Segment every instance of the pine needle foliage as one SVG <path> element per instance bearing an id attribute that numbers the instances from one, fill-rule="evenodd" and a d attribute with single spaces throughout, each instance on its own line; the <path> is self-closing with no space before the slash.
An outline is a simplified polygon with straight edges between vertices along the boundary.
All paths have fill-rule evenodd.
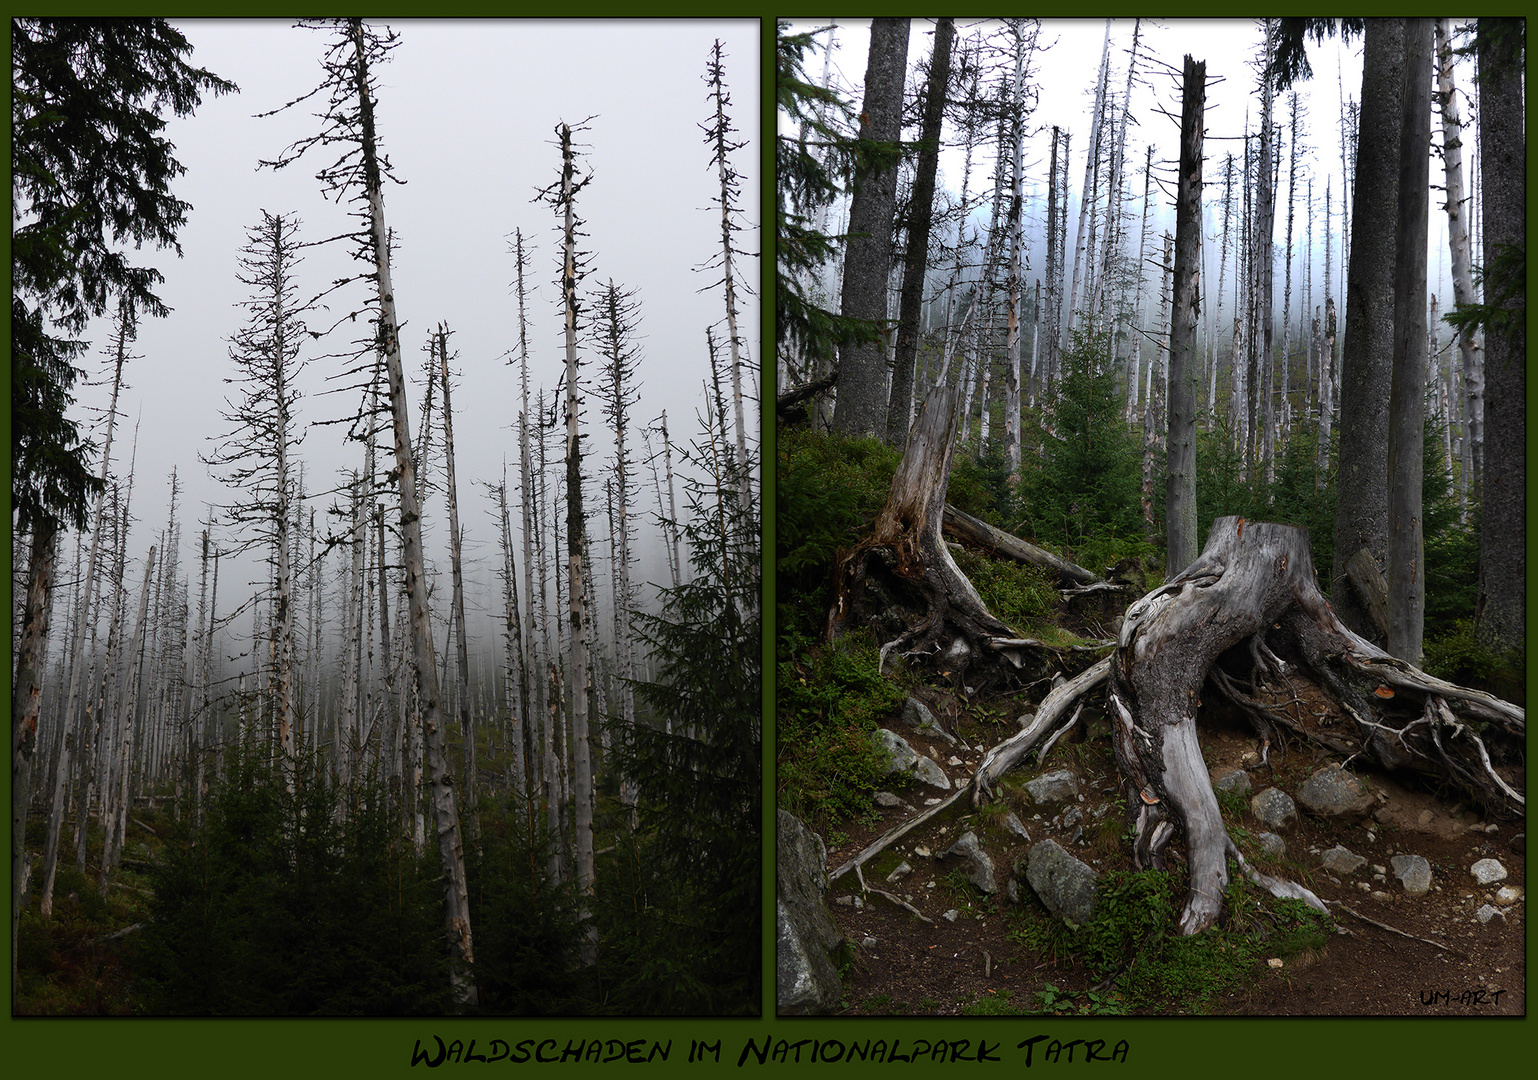
<path id="1" fill-rule="evenodd" d="M 635 782 L 639 795 L 639 828 L 619 842 L 618 866 L 606 866 L 600 889 L 603 951 L 600 959 L 608 1006 L 621 1013 L 747 1015 L 759 1012 L 760 951 L 761 719 L 760 554 L 756 503 L 736 499 L 740 477 L 723 440 L 694 445 L 688 456 L 708 477 L 687 484 L 689 515 L 683 529 L 694 573 L 690 581 L 663 591 L 660 611 L 634 613 L 636 629 L 652 653 L 654 678 L 635 683 L 640 721 L 627 744 L 615 743 L 616 767 Z"/>
<path id="2" fill-rule="evenodd" d="M 152 918 L 144 933 L 146 1008 L 156 1015 L 430 1015 L 452 1011 L 441 927 L 441 876 L 434 852 L 422 857 L 400 838 L 382 786 L 369 783 L 344 792 L 314 758 L 298 764 L 296 791 L 290 793 L 262 750 L 232 751 L 229 768 L 210 793 L 202 826 L 193 831 L 184 822 L 152 877 Z"/>

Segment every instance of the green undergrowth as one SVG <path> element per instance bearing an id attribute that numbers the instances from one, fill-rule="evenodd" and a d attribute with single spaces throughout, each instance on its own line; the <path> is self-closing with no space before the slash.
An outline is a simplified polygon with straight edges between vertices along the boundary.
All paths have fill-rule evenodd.
<path id="1" fill-rule="evenodd" d="M 1285 959 L 1324 946 L 1331 932 L 1331 919 L 1300 902 L 1257 895 L 1231 867 L 1233 879 L 1226 893 L 1223 919 L 1215 926 L 1193 936 L 1182 936 L 1177 929 L 1183 895 L 1181 884 L 1164 871 L 1112 871 L 1102 876 L 1094 918 L 1077 928 L 1043 913 L 1021 913 L 1009 937 L 1060 965 L 1082 968 L 1097 985 L 1106 984 L 1129 1011 L 1144 1013 L 1205 1013 L 1213 995 L 1249 987 L 1271 957 Z"/>
<path id="2" fill-rule="evenodd" d="M 783 639 L 777 682 L 777 793 L 779 806 L 825 827 L 857 815 L 869 815 L 877 779 L 883 775 L 888 762 L 873 737 L 878 721 L 897 712 L 907 695 L 900 683 L 878 671 L 879 650 L 867 640 L 847 637 L 836 646 L 816 644 L 792 635 Z"/>

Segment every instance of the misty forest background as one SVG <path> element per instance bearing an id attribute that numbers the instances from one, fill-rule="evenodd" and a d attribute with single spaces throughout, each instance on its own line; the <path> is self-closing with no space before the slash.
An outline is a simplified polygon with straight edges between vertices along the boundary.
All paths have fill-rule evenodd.
<path id="1" fill-rule="evenodd" d="M 18 1013 L 411 1014 L 750 1014 L 759 1011 L 760 746 L 757 382 L 752 329 L 739 321 L 758 266 L 739 238 L 755 210 L 735 163 L 755 153 L 756 109 L 733 104 L 731 63 L 720 42 L 697 60 L 698 114 L 658 120 L 687 129 L 715 194 L 678 248 L 718 313 L 691 355 L 647 355 L 644 296 L 604 274 L 605 235 L 589 235 L 582 211 L 589 187 L 625 182 L 590 165 L 603 151 L 587 121 L 550 115 L 547 141 L 521 150 L 546 162 L 547 185 L 484 211 L 508 244 L 502 276 L 519 331 L 500 357 L 460 357 L 451 325 L 400 322 L 391 274 L 403 245 L 385 217 L 398 183 L 390 158 L 392 30 L 356 19 L 290 29 L 326 42 L 321 68 L 287 96 L 312 117 L 310 133 L 289 146 L 250 147 L 251 167 L 311 172 L 331 205 L 328 221 L 255 210 L 227 267 L 246 290 L 237 333 L 195 347 L 224 360 L 227 396 L 216 415 L 176 415 L 124 412 L 139 327 L 172 314 L 156 292 L 164 278 L 140 254 L 174 249 L 188 212 L 165 123 L 237 88 L 197 63 L 187 38 L 163 20 L 100 21 L 13 19 L 13 452 L 14 600 L 13 997 Z M 190 427 L 202 446 L 167 478 L 134 473 L 139 425 Z M 462 402 L 490 396 L 506 405 L 498 460 L 454 450 Z M 647 388 L 668 380 L 693 386 L 693 416 L 658 414 Z M 224 484 L 217 502 L 188 501 L 180 485 L 204 469 Z M 311 466 L 310 447 L 341 432 L 348 462 Z M 556 308 L 557 336 L 529 334 L 534 305 Z M 170 504 L 147 521 L 143 493 L 165 480 Z M 491 590 L 466 589 L 469 560 L 491 565 Z"/>

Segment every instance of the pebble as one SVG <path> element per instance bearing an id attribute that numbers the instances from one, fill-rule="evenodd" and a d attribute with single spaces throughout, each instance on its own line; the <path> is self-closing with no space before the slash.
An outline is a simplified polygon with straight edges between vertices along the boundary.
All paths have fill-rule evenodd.
<path id="1" fill-rule="evenodd" d="M 1267 962 L 1269 967 L 1276 969 L 1280 969 L 1284 966 L 1284 962 L 1279 958 L 1270 958 Z"/>
<path id="2" fill-rule="evenodd" d="M 952 909 L 943 913 L 942 917 L 948 921 L 954 923 L 959 916 L 959 909 Z"/>
<path id="3" fill-rule="evenodd" d="M 876 948 L 877 943 L 877 938 L 870 936 L 866 936 L 862 942 L 862 946 L 868 950 Z"/>
<path id="4" fill-rule="evenodd" d="M 1504 919 L 1505 913 L 1498 909 L 1487 904 L 1481 906 L 1476 912 L 1476 916 L 1481 923 L 1489 923 L 1494 916 L 1499 915 Z"/>
<path id="5" fill-rule="evenodd" d="M 1522 899 L 1524 892 L 1521 886 L 1503 886 L 1496 894 L 1496 903 L 1506 906 L 1512 905 Z"/>
<path id="6" fill-rule="evenodd" d="M 1375 890 L 1370 894 L 1372 899 L 1386 903 L 1391 901 L 1391 896 L 1387 893 L 1379 890 Z"/>

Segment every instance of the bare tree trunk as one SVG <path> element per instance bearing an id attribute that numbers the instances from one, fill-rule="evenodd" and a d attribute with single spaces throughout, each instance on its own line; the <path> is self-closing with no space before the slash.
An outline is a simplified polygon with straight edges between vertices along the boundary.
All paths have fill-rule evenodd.
<path id="1" fill-rule="evenodd" d="M 906 441 L 914 393 L 914 382 L 920 335 L 919 320 L 932 224 L 935 182 L 950 65 L 953 19 L 944 16 L 937 20 L 920 137 L 921 143 L 910 200 L 911 208 L 901 293 L 892 385 L 884 434 L 887 444 L 901 450 Z M 746 484 L 748 477 L 745 456 L 739 458 L 738 467 Z"/>
<path id="2" fill-rule="evenodd" d="M 1406 56 L 1398 188 L 1397 248 L 1394 273 L 1394 329 L 1387 455 L 1387 575 L 1389 591 L 1388 652 L 1415 666 L 1421 663 L 1425 600 L 1425 558 L 1422 519 L 1424 400 L 1427 362 L 1426 297 L 1432 62 L 1432 19 L 1416 18 L 1405 21 Z"/>
<path id="3" fill-rule="evenodd" d="M 451 401 L 451 382 L 447 353 L 448 329 L 440 322 L 435 338 L 441 383 L 447 499 L 449 520 L 452 585 L 452 611 L 457 647 L 457 696 L 460 725 L 464 741 L 465 766 L 462 786 L 471 835 L 475 833 L 475 791 L 477 784 L 476 745 L 477 737 L 470 702 L 469 668 L 461 561 L 461 533 L 458 516 Z"/>
<path id="4" fill-rule="evenodd" d="M 461 1001 L 472 1004 L 477 998 L 472 976 L 473 953 L 464 864 L 453 779 L 447 764 L 435 657 L 429 624 L 415 464 L 411 451 L 408 405 L 401 360 L 381 178 L 376 149 L 372 96 L 368 81 L 367 48 L 361 18 L 347 21 L 356 56 L 354 72 L 362 132 L 362 149 L 377 288 L 395 442 L 395 470 L 401 502 L 400 522 L 410 615 L 416 685 L 420 701 L 435 822 L 444 874 L 446 922 L 450 945 L 457 962 L 453 978 Z"/>
<path id="5" fill-rule="evenodd" d="M 579 432 L 580 379 L 577 356 L 578 274 L 574 198 L 577 188 L 571 127 L 563 123 L 558 129 L 562 155 L 560 194 L 554 205 L 563 213 L 564 252 L 562 277 L 565 336 L 565 441 L 567 521 L 567 569 L 572 739 L 573 749 L 574 848 L 579 921 L 586 923 L 582 953 L 583 966 L 591 965 L 596 957 L 596 924 L 590 921 L 594 882 L 593 793 L 589 740 L 589 704 L 590 682 L 584 578 L 586 538 Z"/>
<path id="6" fill-rule="evenodd" d="M 1200 234 L 1206 62 L 1196 62 L 1188 54 L 1185 58 L 1173 282 L 1173 312 L 1170 332 L 1169 413 L 1165 512 L 1166 532 L 1166 576 L 1173 577 L 1196 557 L 1197 545 L 1195 454 L 1196 411 L 1201 370 L 1196 339 L 1198 297 L 1201 293 L 1198 243 Z"/>
<path id="7" fill-rule="evenodd" d="M 112 872 L 121 855 L 131 788 L 130 778 L 134 759 L 134 738 L 135 720 L 139 705 L 142 662 L 149 630 L 148 621 L 151 575 L 155 562 L 156 549 L 152 547 L 146 559 L 145 572 L 135 633 L 127 652 L 128 663 L 119 702 L 120 718 L 119 733 L 114 750 L 114 761 L 106 788 L 111 794 L 110 811 L 105 795 L 103 801 L 104 844 L 99 888 L 102 896 L 106 897 Z"/>
<path id="8" fill-rule="evenodd" d="M 1091 130 L 1077 228 L 1077 237 L 1064 338 L 1073 330 L 1080 305 L 1081 287 L 1086 269 L 1085 264 L 1090 216 L 1092 208 L 1091 195 L 1092 182 L 1100 152 L 1100 135 L 1103 123 L 1105 91 L 1109 67 L 1110 19 L 1107 19 L 1102 54 L 1096 82 L 1096 94 L 1091 123 Z"/>

